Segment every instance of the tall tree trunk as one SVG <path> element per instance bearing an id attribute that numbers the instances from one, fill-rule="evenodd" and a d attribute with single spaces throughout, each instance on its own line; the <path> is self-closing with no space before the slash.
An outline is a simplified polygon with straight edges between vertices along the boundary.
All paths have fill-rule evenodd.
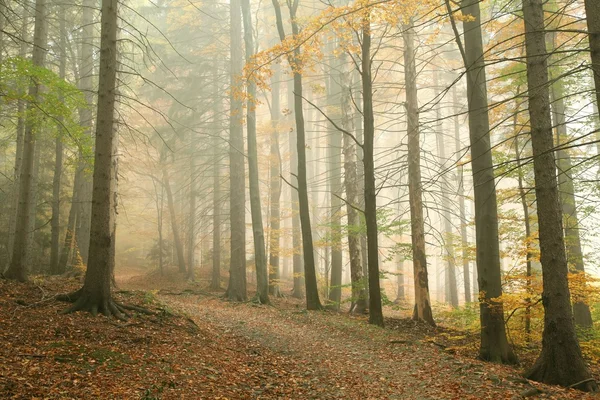
<path id="1" fill-rule="evenodd" d="M 30 247 L 29 238 L 30 240 L 29 230 L 31 226 L 31 208 L 36 206 L 31 203 L 32 198 L 31 193 L 34 174 L 34 170 L 36 125 L 32 117 L 26 117 L 25 122 L 23 156 L 19 185 L 19 198 L 14 239 L 13 253 L 9 267 L 5 274 L 6 278 L 24 281 L 28 279 L 29 266 L 26 264 L 29 256 Z M 35 11 L 35 18 L 34 41 L 32 61 L 34 65 L 42 67 L 45 60 L 47 39 L 46 0 L 36 0 Z M 36 102 L 40 88 L 39 82 L 33 82 L 29 89 L 29 96 Z M 27 109 L 35 109 L 35 104 L 29 103 Z"/>
<path id="2" fill-rule="evenodd" d="M 271 110 L 272 131 L 270 137 L 270 221 L 269 288 L 270 294 L 276 297 L 281 297 L 280 286 L 280 270 L 279 272 L 280 261 L 281 212 L 280 211 L 281 185 L 281 158 L 279 140 L 279 123 L 281 112 L 280 91 L 281 69 L 280 64 L 273 65 L 274 73 L 271 82 L 272 91 Z"/>
<path id="3" fill-rule="evenodd" d="M 111 285 L 114 269 L 114 251 L 117 201 L 116 196 L 116 181 L 117 175 L 116 164 L 117 140 L 114 119 L 116 88 L 117 50 L 117 0 L 102 0 L 100 60 L 97 115 L 93 182 L 92 215 L 90 242 L 90 255 L 83 286 L 80 290 L 66 297 L 75 302 L 67 312 L 82 310 L 90 312 L 94 315 L 101 313 L 107 316 L 113 315 L 123 319 L 123 310 L 112 300 Z"/>
<path id="4" fill-rule="evenodd" d="M 585 7 L 588 30 L 593 75 L 595 84 L 596 104 L 600 106 L 600 3 L 596 0 L 585 0 Z"/>
<path id="5" fill-rule="evenodd" d="M 269 291 L 268 274 L 266 253 L 264 231 L 262 217 L 261 203 L 259 181 L 257 140 L 256 135 L 256 114 L 254 102 L 256 98 L 256 84 L 251 80 L 248 84 L 247 89 L 248 93 L 247 112 L 247 132 L 250 198 L 254 245 L 256 276 L 257 274 L 257 300 L 263 304 L 269 304 Z M 246 62 L 250 63 L 254 54 L 254 45 L 250 1 L 248 0 L 242 0 L 242 8 L 244 31 L 244 37 L 246 57 Z"/>
<path id="6" fill-rule="evenodd" d="M 568 150 L 559 149 L 556 153 L 557 158 L 559 199 L 561 204 L 563 217 L 567 262 L 579 273 L 585 273 L 583 254 L 581 245 L 579 219 L 577 213 L 577 206 L 575 198 L 575 190 L 573 179 L 571 157 Z M 552 109 L 556 131 L 556 146 L 560 147 L 562 141 L 568 140 L 567 123 L 565 118 L 566 112 L 564 81 L 557 79 L 552 79 L 551 89 Z M 581 327 L 590 328 L 593 324 L 589 306 L 580 299 L 575 299 L 573 306 L 574 322 Z M 556 32 L 549 35 L 551 50 L 555 51 Z M 551 57 L 557 63 L 561 60 Z"/>
<path id="7" fill-rule="evenodd" d="M 297 138 L 296 147 L 298 155 L 298 172 L 297 176 L 298 186 L 299 211 L 302 235 L 302 242 L 304 261 L 304 267 L 306 298 L 307 310 L 318 310 L 322 308 L 319 297 L 316 274 L 308 196 L 306 165 L 306 151 L 305 128 L 303 109 L 303 96 L 302 75 L 298 68 L 301 59 L 300 48 L 296 47 L 293 54 L 289 56 L 288 60 L 293 69 L 294 87 L 294 108 Z M 294 4 L 288 3 L 292 28 L 292 36 L 296 38 L 300 32 L 296 18 L 296 12 L 300 1 L 296 1 Z M 286 37 L 283 25 L 283 20 L 278 0 L 272 0 L 275 11 L 280 39 L 283 43 Z"/>
<path id="8" fill-rule="evenodd" d="M 10 203 L 11 208 L 9 217 L 8 228 L 8 241 L 7 245 L 8 259 L 8 266 L 10 264 L 14 250 L 14 246 L 17 216 L 17 211 L 19 206 L 20 178 L 22 169 L 25 127 L 25 101 L 20 99 L 17 102 L 16 148 L 15 153 L 15 162 L 13 180 L 13 184 Z M 30 6 L 28 1 L 23 2 L 21 33 L 22 40 L 20 45 L 19 56 L 24 59 L 27 57 L 28 45 L 29 16 Z"/>
<path id="9" fill-rule="evenodd" d="M 450 199 L 451 193 L 451 189 L 446 178 L 442 176 L 440 179 L 441 189 L 441 204 L 442 210 L 441 217 L 443 221 L 444 243 L 444 258 L 446 262 L 446 285 L 447 295 L 445 300 L 453 307 L 457 308 L 459 304 L 458 299 L 458 292 L 456 276 L 456 268 L 454 246 L 454 241 L 452 228 L 451 203 Z M 441 174 L 446 169 L 445 165 L 448 160 L 446 157 L 446 145 L 443 134 L 443 120 L 439 102 L 435 107 L 436 117 L 436 126 L 435 131 L 437 147 L 438 162 Z M 438 75 L 436 71 L 433 72 L 433 81 L 435 97 L 439 99 L 439 88 Z"/>
<path id="10" fill-rule="evenodd" d="M 51 243 L 50 272 L 53 274 L 58 274 L 59 251 L 60 249 L 59 243 L 60 229 L 60 196 L 63 155 L 62 137 L 59 135 L 55 140 L 55 157 L 53 181 L 52 209 L 51 226 Z M 59 77 L 64 80 L 66 75 L 66 36 L 67 34 L 65 25 L 66 19 L 65 5 L 59 5 L 59 20 L 60 50 L 59 73 Z"/>
<path id="11" fill-rule="evenodd" d="M 330 186 L 330 218 L 329 222 L 331 229 L 331 277 L 329 295 L 329 300 L 333 309 L 339 309 L 341 303 L 343 262 L 342 245 L 342 223 L 341 219 L 342 203 L 340 199 L 342 194 L 341 170 L 342 166 L 341 156 L 342 148 L 342 133 L 330 124 L 328 135 L 328 179 Z M 334 56 L 333 43 L 329 45 L 333 59 L 329 74 L 329 89 L 327 95 L 328 106 L 334 111 L 330 117 L 340 125 L 341 109 L 341 97 L 342 61 L 341 56 Z"/>
<path id="12" fill-rule="evenodd" d="M 405 82 L 408 142 L 408 164 L 409 198 L 411 221 L 411 230 L 413 261 L 415 297 L 415 303 L 413 319 L 423 321 L 435 327 L 431 306 L 427 265 L 427 260 L 425 248 L 425 238 L 422 194 L 420 161 L 420 138 L 418 108 L 416 57 L 416 53 L 414 45 L 414 27 L 411 19 L 410 24 L 403 26 L 404 49 Z"/>
<path id="13" fill-rule="evenodd" d="M 293 287 L 292 296 L 296 298 L 304 298 L 304 272 L 302 252 L 302 241 L 299 211 L 299 201 L 297 188 L 297 176 L 298 156 L 296 148 L 297 136 L 295 129 L 290 129 L 289 140 L 290 164 L 290 183 L 296 187 L 290 188 L 292 217 L 292 237 L 293 257 L 292 261 L 293 279 Z M 295 121 L 295 117 L 293 112 L 295 98 L 293 88 L 293 80 L 289 80 L 287 90 L 287 106 L 290 113 L 290 117 Z"/>
<path id="14" fill-rule="evenodd" d="M 167 200 L 170 218 L 174 244 L 177 258 L 178 267 L 180 273 L 185 273 L 187 272 L 184 255 L 184 251 L 177 220 L 174 198 L 171 187 L 170 179 L 167 171 L 167 167 L 163 166 L 162 176 L 163 182 L 167 196 Z"/>
<path id="15" fill-rule="evenodd" d="M 86 130 L 86 134 L 92 136 L 92 131 L 94 92 L 94 79 L 95 73 L 93 51 L 94 53 L 94 14 L 96 7 L 96 0 L 84 0 L 82 14 L 82 38 L 81 51 L 80 82 L 79 87 L 83 91 L 86 101 L 87 107 L 82 107 L 79 111 L 81 124 Z M 89 160 L 88 162 L 80 152 L 79 157 L 79 167 L 82 171 L 80 177 L 80 186 L 78 189 L 78 201 L 76 204 L 78 215 L 76 219 L 79 227 L 75 230 L 77 246 L 84 263 L 87 265 L 89 250 L 91 227 L 90 223 L 91 219 L 92 177 L 87 171 L 90 167 Z"/>
<path id="16" fill-rule="evenodd" d="M 188 232 L 187 261 L 187 279 L 191 281 L 195 280 L 195 267 L 196 259 L 195 261 L 196 239 L 196 211 L 197 207 L 196 203 L 197 195 L 197 182 L 198 177 L 196 175 L 196 159 L 195 138 L 191 137 L 190 142 L 189 169 L 190 167 L 189 202 Z"/>
<path id="17" fill-rule="evenodd" d="M 374 140 L 375 136 L 371 61 L 371 37 L 370 16 L 367 15 L 363 21 L 361 55 L 361 71 L 363 95 L 364 139 L 363 149 L 364 153 L 364 176 L 365 216 L 367 231 L 367 241 L 369 288 L 369 323 L 380 326 L 384 325 L 382 309 L 379 273 L 379 258 L 376 191 L 374 160 Z"/>
<path id="18" fill-rule="evenodd" d="M 230 172 L 230 219 L 231 235 L 230 246 L 231 246 L 229 283 L 226 293 L 227 299 L 235 301 L 243 301 L 247 300 L 246 275 L 246 255 L 245 244 L 246 240 L 245 207 L 245 188 L 244 145 L 242 123 L 243 113 L 241 100 L 231 90 L 230 97 L 230 146 L 229 150 Z M 242 27 L 241 0 L 231 0 L 230 5 L 230 34 L 231 70 L 230 83 L 231 89 L 239 84 L 239 80 L 241 76 L 243 64 L 241 49 Z"/>
<path id="19" fill-rule="evenodd" d="M 515 133 L 514 141 L 516 165 L 518 174 L 518 188 L 524 215 L 525 233 L 524 242 L 526 246 L 526 292 L 527 296 L 525 299 L 525 332 L 527 341 L 529 341 L 531 332 L 531 300 L 533 295 L 532 284 L 532 260 L 534 256 L 530 245 L 531 229 L 529 206 L 527 200 L 527 192 L 524 186 L 524 175 L 521 157 L 521 150 L 519 146 L 518 134 L 516 134 L 516 130 L 518 114 L 518 110 L 514 110 L 513 129 Z M 520 93 L 519 88 L 516 93 Z"/>
<path id="20" fill-rule="evenodd" d="M 461 151 L 463 147 L 460 138 L 459 106 L 456 85 L 453 85 L 452 90 L 454 110 L 454 118 L 453 116 L 454 130 L 455 152 L 457 192 L 459 204 L 460 231 L 461 239 L 463 275 L 465 302 L 470 304 L 471 300 L 471 291 L 470 268 L 468 254 L 468 248 L 467 227 L 464 184 L 464 168 L 461 161 L 462 155 Z"/>
<path id="21" fill-rule="evenodd" d="M 220 163 L 219 164 L 220 155 L 218 150 L 219 138 L 216 134 L 213 140 L 213 221 L 212 260 L 211 289 L 218 290 L 221 288 L 221 274 L 220 272 L 221 266 L 221 200 Z M 219 118 L 218 114 L 216 112 L 214 117 Z"/>
<path id="22" fill-rule="evenodd" d="M 529 108 L 536 194 L 538 209 L 540 247 L 543 281 L 544 329 L 542 337 L 542 351 L 534 366 L 527 373 L 528 378 L 546 383 L 567 386 L 581 382 L 578 388 L 586 390 L 598 390 L 595 381 L 588 379 L 591 377 L 581 353 L 573 321 L 567 275 L 568 271 L 556 174 L 552 128 L 549 99 L 549 87 L 543 4 L 543 0 L 523 0 L 523 13 L 525 25 L 525 35 Z"/>
<path id="23" fill-rule="evenodd" d="M 152 181 L 154 189 L 155 195 L 155 200 L 157 216 L 158 250 L 158 255 L 159 269 L 161 276 L 164 275 L 164 260 L 163 251 L 164 247 L 163 232 L 163 222 L 164 188 L 161 181 L 153 177 Z"/>
<path id="24" fill-rule="evenodd" d="M 478 0 L 462 0 L 461 7 L 463 13 L 472 16 L 472 20 L 463 20 L 463 26 L 465 46 L 463 50 L 457 28 L 451 20 L 466 68 L 468 109 L 475 210 L 476 249 L 476 258 L 480 307 L 481 342 L 479 355 L 483 360 L 501 363 L 516 363 L 517 359 L 506 337 L 503 304 L 497 300 L 502 294 L 502 284 L 498 229 L 496 190 L 491 145 L 485 66 L 481 25 L 481 14 Z M 451 14 L 450 3 L 446 0 L 448 11 Z"/>
<path id="25" fill-rule="evenodd" d="M 367 299 L 365 279 L 363 271 L 360 227 L 361 223 L 359 213 L 357 209 L 360 205 L 360 189 L 358 173 L 358 166 L 356 150 L 356 146 L 352 139 L 349 135 L 345 134 L 343 138 L 344 168 L 345 180 L 344 180 L 346 195 L 346 205 L 348 229 L 348 242 L 350 261 L 350 267 L 352 291 L 352 308 L 355 313 L 365 313 L 367 309 Z M 355 130 L 351 100 L 352 88 L 349 72 L 342 74 L 342 95 L 341 99 L 342 113 L 342 128 L 348 132 L 352 132 Z"/>

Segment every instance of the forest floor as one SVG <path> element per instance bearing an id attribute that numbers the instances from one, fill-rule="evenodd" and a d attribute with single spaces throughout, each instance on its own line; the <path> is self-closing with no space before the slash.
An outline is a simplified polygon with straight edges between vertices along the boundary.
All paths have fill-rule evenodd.
<path id="1" fill-rule="evenodd" d="M 152 311 L 151 315 L 135 314 L 126 322 L 79 313 L 63 315 L 59 313 L 68 306 L 54 299 L 54 295 L 78 288 L 79 280 L 59 278 L 37 278 L 26 284 L 0 280 L 0 360 L 0 398 L 13 399 L 389 399 L 517 399 L 521 398 L 592 399 L 592 395 L 528 381 L 520 377 L 520 369 L 480 362 L 467 354 L 457 353 L 444 341 L 456 333 L 444 328 L 432 328 L 404 319 L 387 319 L 385 329 L 368 325 L 365 317 L 335 312 L 306 312 L 301 301 L 289 298 L 276 299 L 269 306 L 246 303 L 229 303 L 221 298 L 222 292 L 208 292 L 203 285 L 160 279 L 155 276 L 129 276 L 120 282 L 115 297 L 121 302 L 142 306 Z"/>

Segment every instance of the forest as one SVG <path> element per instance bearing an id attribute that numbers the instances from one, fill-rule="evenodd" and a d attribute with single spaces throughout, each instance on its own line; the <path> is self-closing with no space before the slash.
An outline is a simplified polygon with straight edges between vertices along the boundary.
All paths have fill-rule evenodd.
<path id="1" fill-rule="evenodd" d="M 600 192 L 600 0 L 0 0 L 0 340 L 0 397 L 10 399 L 337 399 L 443 399 L 596 398 L 600 371 Z"/>

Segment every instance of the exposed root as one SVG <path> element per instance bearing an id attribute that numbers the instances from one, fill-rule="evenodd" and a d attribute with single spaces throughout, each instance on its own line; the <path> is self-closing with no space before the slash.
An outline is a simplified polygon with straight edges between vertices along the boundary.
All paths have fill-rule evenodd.
<path id="1" fill-rule="evenodd" d="M 90 295 L 83 292 L 83 288 L 70 294 L 57 296 L 57 299 L 62 301 L 73 302 L 72 306 L 61 312 L 65 314 L 81 311 L 88 312 L 97 317 L 99 313 L 107 317 L 114 317 L 122 321 L 126 321 L 129 315 L 125 310 L 125 309 L 110 298 L 98 299 Z"/>
<path id="2" fill-rule="evenodd" d="M 157 315 L 157 313 L 150 310 L 146 308 L 132 305 L 120 304 L 117 305 L 124 310 L 128 310 L 133 311 L 147 315 Z"/>

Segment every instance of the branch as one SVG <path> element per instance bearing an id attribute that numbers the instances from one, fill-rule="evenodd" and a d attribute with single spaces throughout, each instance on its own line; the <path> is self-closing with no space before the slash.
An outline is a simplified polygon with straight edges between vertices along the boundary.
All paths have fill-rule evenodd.
<path id="1" fill-rule="evenodd" d="M 287 181 L 285 177 L 282 177 L 284 176 L 280 174 L 280 178 L 292 188 L 296 190 L 297 191 L 299 191 L 299 189 L 288 181 Z"/>
<path id="2" fill-rule="evenodd" d="M 339 131 L 347 135 L 352 138 L 352 139 L 360 148 L 364 148 L 364 146 L 360 143 L 359 142 L 353 134 L 339 126 L 324 112 L 319 107 L 303 96 L 301 96 L 304 101 L 305 101 L 315 108 L 320 113 Z"/>

